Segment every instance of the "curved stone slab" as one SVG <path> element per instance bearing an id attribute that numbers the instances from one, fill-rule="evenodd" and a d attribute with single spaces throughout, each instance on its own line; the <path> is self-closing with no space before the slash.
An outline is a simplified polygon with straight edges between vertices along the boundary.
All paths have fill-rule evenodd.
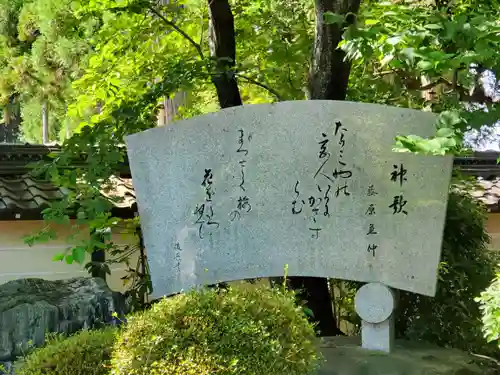
<path id="1" fill-rule="evenodd" d="M 251 105 L 232 108 L 178 122 L 170 126 L 151 129 L 127 137 L 128 151 L 144 237 L 151 269 L 155 296 L 169 295 L 199 285 L 240 279 L 283 275 L 285 264 L 290 276 L 319 276 L 382 283 L 392 287 L 427 295 L 434 295 L 452 164 L 452 157 L 419 156 L 392 152 L 395 136 L 411 134 L 430 137 L 434 132 L 435 114 L 373 104 L 327 101 L 292 101 L 273 104 Z"/>

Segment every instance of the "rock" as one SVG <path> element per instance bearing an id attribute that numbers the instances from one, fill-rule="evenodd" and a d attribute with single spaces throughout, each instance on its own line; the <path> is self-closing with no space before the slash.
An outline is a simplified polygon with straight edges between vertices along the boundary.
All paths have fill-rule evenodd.
<path id="1" fill-rule="evenodd" d="M 498 374 L 498 367 L 494 360 L 488 363 L 460 350 L 436 347 L 428 344 L 396 340 L 395 350 L 389 354 L 361 349 L 359 338 L 347 337 L 332 337 L 324 338 L 321 349 L 326 361 L 317 375 L 425 375 L 477 375 Z"/>
<path id="2" fill-rule="evenodd" d="M 15 375 L 19 373 L 20 372 L 18 372 L 23 363 L 23 359 L 17 359 L 15 363 L 10 361 L 6 362 L 1 362 L 0 360 L 0 375 Z"/>
<path id="3" fill-rule="evenodd" d="M 84 328 L 98 327 L 107 323 L 114 322 L 113 313 L 115 312 L 120 316 L 126 313 L 125 300 L 122 294 L 110 290 L 105 281 L 99 278 L 74 278 L 65 280 L 50 281 L 41 279 L 23 279 L 11 281 L 0 286 L 0 362 L 7 363 L 24 354 L 32 347 L 38 347 L 44 344 L 46 334 L 51 332 L 64 333 L 72 333 Z"/>
<path id="4" fill-rule="evenodd" d="M 0 374 L 3 375 L 11 375 L 15 374 L 14 371 L 14 367 L 12 362 L 8 361 L 9 362 L 0 362 Z"/>

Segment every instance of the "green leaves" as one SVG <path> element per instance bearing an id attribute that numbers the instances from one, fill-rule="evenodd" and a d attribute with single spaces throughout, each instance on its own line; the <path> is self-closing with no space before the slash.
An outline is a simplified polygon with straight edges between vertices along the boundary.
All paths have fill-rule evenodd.
<path id="1" fill-rule="evenodd" d="M 407 136 L 400 136 L 396 137 L 396 144 L 393 151 L 398 152 L 411 152 L 419 154 L 436 155 L 443 155 L 453 153 L 458 153 L 461 149 L 461 139 L 458 137 L 453 129 L 446 129 L 446 135 L 444 136 L 436 135 L 435 137 L 425 138 L 413 135 Z"/>
<path id="2" fill-rule="evenodd" d="M 396 137 L 396 144 L 393 151 L 400 152 L 412 152 L 420 154 L 441 155 L 460 152 L 462 148 L 463 138 L 463 134 L 460 129 L 465 120 L 461 116 L 459 112 L 455 111 L 444 111 L 438 117 L 436 133 L 434 137 L 425 138 L 414 135 Z"/>
<path id="3" fill-rule="evenodd" d="M 416 65 L 417 68 L 424 72 L 427 71 L 434 69 L 435 65 L 435 64 L 430 61 L 422 60 L 420 60 Z"/>
<path id="4" fill-rule="evenodd" d="M 460 112 L 456 111 L 451 111 L 447 110 L 449 111 L 444 111 L 440 113 L 438 120 L 438 127 L 445 128 L 449 128 L 453 129 L 459 127 L 459 125 L 465 122 L 465 120 L 462 116 Z"/>
<path id="5" fill-rule="evenodd" d="M 65 253 L 58 253 L 60 254 L 56 254 L 52 259 L 52 261 L 60 261 L 64 260 L 64 259 L 66 255 Z"/>
<path id="6" fill-rule="evenodd" d="M 9 38 L 4 39 L 0 36 L 0 60 L 0 96 L 10 97 L 15 94 L 21 99 L 23 135 L 26 141 L 41 143 L 41 107 L 44 102 L 49 107 L 50 140 L 56 140 L 66 137 L 66 132 L 72 129 L 65 120 L 66 105 L 72 98 L 71 81 L 80 74 L 90 50 L 89 38 L 95 30 L 98 19 L 84 19 L 78 20 L 72 12 L 72 8 L 65 2 L 57 0 L 34 0 L 27 2 L 22 2 L 14 8 L 6 2 L 0 4 L 0 13 L 8 11 L 10 15 L 11 28 L 8 32 Z"/>
<path id="7" fill-rule="evenodd" d="M 480 308 L 482 313 L 483 333 L 488 342 L 495 342 L 500 347 L 498 341 L 500 338 L 500 275 L 497 275 L 490 286 L 477 297 L 476 302 L 480 303 Z"/>
<path id="8" fill-rule="evenodd" d="M 448 200 L 447 218 L 443 237 L 443 246 L 436 293 L 435 297 L 425 297 L 406 292 L 400 293 L 396 327 L 398 336 L 411 340 L 420 340 L 444 347 L 452 347 L 474 353 L 495 356 L 499 349 L 494 346 L 488 346 L 481 336 L 481 314 L 474 299 L 488 286 L 495 274 L 498 258 L 493 250 L 488 249 L 489 236 L 485 228 L 487 218 L 484 208 L 477 200 L 465 192 L 474 185 L 465 186 L 461 181 L 459 186 L 453 185 Z"/>
<path id="9" fill-rule="evenodd" d="M 326 12 L 323 14 L 324 22 L 327 24 L 336 24 L 341 25 L 343 24 L 345 20 L 345 16 L 343 15 L 331 12 Z"/>
<path id="10" fill-rule="evenodd" d="M 24 243 L 30 246 L 33 246 L 36 242 L 41 243 L 39 242 L 45 243 L 55 239 L 56 237 L 56 232 L 48 225 L 46 225 L 43 229 L 38 232 L 24 237 Z"/>
<path id="11" fill-rule="evenodd" d="M 302 309 L 303 310 L 305 315 L 309 318 L 314 318 L 314 314 L 312 310 L 309 308 L 305 306 L 303 306 Z"/>
<path id="12" fill-rule="evenodd" d="M 437 125 L 438 133 L 430 139 L 423 139 L 414 136 L 398 137 L 394 150 L 434 154 L 459 153 L 463 145 L 463 135 L 467 130 L 494 125 L 500 118 L 492 97 L 473 97 L 468 94 L 477 90 L 479 73 L 471 67 L 479 65 L 484 70 L 497 71 L 496 67 L 500 66 L 500 55 L 494 52 L 500 49 L 500 37 L 499 28 L 500 8 L 494 6 L 466 7 L 460 2 L 445 14 L 440 9 L 417 2 L 399 3 L 385 2 L 362 5 L 355 30 L 346 31 L 341 46 L 353 64 L 351 71 L 349 100 L 386 104 L 404 107 L 430 110 L 442 114 Z"/>
<path id="13" fill-rule="evenodd" d="M 428 24 L 424 25 L 425 28 L 431 30 L 440 30 L 444 28 L 443 25 L 437 24 Z"/>
<path id="14" fill-rule="evenodd" d="M 436 134 L 437 137 L 448 138 L 453 136 L 454 134 L 455 136 L 455 130 L 452 128 L 441 128 L 440 130 L 439 128 Z"/>
<path id="15" fill-rule="evenodd" d="M 75 261 L 80 264 L 83 264 L 85 260 L 86 254 L 86 247 L 81 246 L 77 246 L 77 247 L 72 248 L 72 261 Z"/>

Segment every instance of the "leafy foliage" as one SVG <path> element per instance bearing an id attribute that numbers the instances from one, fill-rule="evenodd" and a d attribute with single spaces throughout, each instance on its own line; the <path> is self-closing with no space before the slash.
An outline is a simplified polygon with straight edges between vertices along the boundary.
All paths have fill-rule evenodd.
<path id="1" fill-rule="evenodd" d="M 480 295 L 476 300 L 480 305 L 482 313 L 483 333 L 488 342 L 494 342 L 498 347 L 500 344 L 500 282 L 500 276 L 498 273 L 497 275 L 491 284 Z"/>
<path id="2" fill-rule="evenodd" d="M 23 119 L 22 126 L 22 138 L 33 143 L 40 144 L 42 143 L 42 133 L 40 130 L 42 107 L 42 103 L 37 97 L 29 100 L 24 100 L 21 107 L 21 115 Z M 48 112 L 50 128 L 49 126 L 49 139 L 57 139 L 66 137 L 66 130 L 64 121 L 65 111 L 64 106 L 57 102 L 50 104 Z"/>
<path id="3" fill-rule="evenodd" d="M 37 106 L 41 108 L 41 102 L 46 104 L 51 114 L 53 139 L 58 139 L 60 129 L 65 128 L 61 138 L 66 137 L 70 129 L 66 120 L 66 105 L 71 101 L 72 93 L 71 83 L 80 75 L 91 49 L 88 41 L 98 25 L 97 18 L 77 19 L 71 6 L 61 0 L 34 0 L 34 1 L 14 3 L 7 6 L 0 4 L 0 11 L 9 13 L 8 34 L 9 39 L 0 44 L 0 102 L 5 103 L 15 95 L 21 98 L 25 125 L 23 133 L 25 138 L 32 141 L 39 141 L 41 133 L 41 111 L 33 111 Z"/>
<path id="4" fill-rule="evenodd" d="M 74 191 L 61 202 L 45 211 L 45 217 L 48 222 L 68 221 L 70 213 L 78 210 L 78 222 L 89 226 L 95 233 L 90 236 L 92 245 L 78 245 L 61 258 L 69 263 L 84 259 L 82 252 L 111 247 L 110 238 L 101 238 L 96 233 L 105 232 L 123 221 L 110 215 L 110 205 L 105 203 L 99 193 L 101 188 L 109 183 L 112 176 L 124 160 L 124 149 L 115 146 L 122 144 L 124 135 L 156 126 L 155 114 L 160 99 L 186 89 L 191 92 L 188 102 L 197 104 L 184 110 L 183 114 L 188 116 L 203 112 L 205 108 L 217 108 L 213 92 L 205 90 L 210 83 L 211 63 L 206 45 L 193 42 L 201 34 L 201 41 L 206 39 L 207 10 L 201 1 L 188 2 L 185 7 L 159 6 L 148 3 L 137 9 L 134 2 L 117 3 L 113 1 L 95 2 L 82 2 L 75 9 L 75 17 L 83 19 L 99 18 L 101 22 L 93 37 L 93 53 L 83 74 L 73 82 L 72 88 L 76 94 L 74 101 L 68 105 L 68 121 L 79 130 L 72 138 L 65 141 L 64 150 L 45 171 L 53 181 Z M 310 29 L 305 32 L 294 22 L 281 22 L 278 30 L 269 22 L 259 32 L 246 17 L 255 17 L 260 10 L 249 5 L 235 13 L 247 22 L 241 22 L 241 33 L 263 33 L 258 38 L 260 48 L 244 49 L 249 61 L 242 57 L 243 63 L 237 68 L 247 82 L 253 82 L 256 74 L 262 71 L 277 72 L 282 57 L 276 48 L 275 61 L 269 60 L 269 68 L 263 65 L 270 48 L 267 34 L 289 29 L 301 35 L 301 44 L 311 37 Z M 294 50 L 297 57 L 290 59 L 288 72 L 276 79 L 300 87 L 305 77 L 305 69 L 298 57 L 298 50 Z M 243 91 L 248 93 L 249 101 L 269 101 L 269 93 L 260 86 L 254 85 L 246 91 L 243 83 Z M 269 16 L 275 11 L 296 17 L 304 13 L 292 10 L 291 4 L 283 2 L 284 7 L 264 7 L 265 15 Z M 86 167 L 79 169 L 68 169 L 74 159 L 86 159 Z M 292 71 L 300 68 L 303 74 L 292 78 Z M 288 44 L 297 39 L 291 32 Z M 207 98 L 205 103 L 195 102 L 201 98 Z M 302 90 L 283 90 L 292 93 Z"/>
<path id="5" fill-rule="evenodd" d="M 22 361 L 17 373 L 21 375 L 104 375 L 109 373 L 109 360 L 117 332 L 115 328 L 106 328 L 101 330 L 86 330 L 78 333 L 67 338 L 61 335 L 54 336 L 48 341 L 44 347 L 35 350 Z"/>
<path id="6" fill-rule="evenodd" d="M 494 124 L 499 120 L 499 108 L 495 92 L 496 78 L 493 73 L 484 83 L 486 72 L 496 72 L 500 63 L 500 57 L 495 52 L 500 46 L 500 25 L 499 21 L 500 9 L 495 1 L 488 3 L 469 1 L 445 2 L 440 6 L 433 6 L 424 1 L 392 2 L 366 2 L 359 15 L 357 25 L 347 30 L 340 46 L 354 63 L 351 81 L 351 99 L 412 108 L 424 108 L 442 114 L 437 136 L 427 140 L 414 136 L 405 136 L 398 139 L 397 149 L 434 154 L 455 153 L 461 150 L 464 131 Z"/>
<path id="7" fill-rule="evenodd" d="M 295 305 L 293 293 L 284 292 L 277 288 L 248 287 L 223 290 L 218 289 L 195 291 L 165 299 L 153 305 L 152 309 L 129 317 L 128 322 L 115 346 L 112 364 L 114 373 L 130 375 L 148 373 L 195 375 L 202 374 L 259 374 L 270 373 L 278 375 L 312 373 L 316 368 L 319 356 L 315 343 L 315 336 L 313 328 L 308 322 L 303 311 Z"/>

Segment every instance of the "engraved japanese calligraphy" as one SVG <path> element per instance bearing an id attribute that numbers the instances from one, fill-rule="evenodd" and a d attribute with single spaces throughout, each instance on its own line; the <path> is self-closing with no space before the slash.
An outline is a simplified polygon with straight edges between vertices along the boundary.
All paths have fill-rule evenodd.
<path id="1" fill-rule="evenodd" d="M 390 177 L 391 181 L 397 183 L 402 190 L 403 184 L 407 182 L 407 176 L 406 178 L 407 171 L 403 164 L 393 166 L 394 170 L 390 173 Z M 398 195 L 393 196 L 391 204 L 388 206 L 393 210 L 393 214 L 401 214 L 408 215 L 408 211 L 404 208 L 408 202 L 404 197 L 402 192 Z"/>
<path id="2" fill-rule="evenodd" d="M 204 189 L 205 195 L 205 201 L 196 205 L 193 213 L 196 218 L 195 223 L 198 227 L 198 234 L 200 238 L 204 238 L 204 232 L 205 226 L 218 228 L 219 224 L 214 218 L 214 212 L 212 204 L 212 199 L 214 195 L 213 184 L 213 174 L 211 169 L 205 169 L 204 174 L 203 180 L 201 185 Z"/>
<path id="3" fill-rule="evenodd" d="M 230 213 L 230 220 L 232 221 L 241 219 L 242 213 L 248 213 L 252 210 L 252 206 L 250 202 L 250 198 L 246 195 L 245 182 L 245 172 L 246 160 L 245 158 L 248 154 L 248 144 L 251 140 L 251 136 L 249 134 L 247 137 L 243 129 L 238 130 L 239 135 L 237 140 L 238 148 L 236 151 L 237 154 L 242 154 L 241 158 L 238 162 L 240 167 L 240 182 L 238 186 L 241 192 L 237 200 L 236 208 Z"/>
<path id="4" fill-rule="evenodd" d="M 434 294 L 441 246 L 452 162 L 451 158 L 392 152 L 396 135 L 413 134 L 423 137 L 434 135 L 436 116 L 431 113 L 379 105 L 345 102 L 315 100 L 252 105 L 231 108 L 181 121 L 166 127 L 152 129 L 127 137 L 128 152 L 155 295 L 160 296 L 196 286 L 234 280 L 282 275 L 285 263 L 290 276 L 328 277 L 380 283 L 396 288 L 428 295 Z"/>
<path id="5" fill-rule="evenodd" d="M 375 203 L 370 203 L 365 213 L 370 219 L 370 220 L 366 234 L 368 242 L 367 248 L 367 252 L 371 254 L 374 258 L 376 254 L 376 250 L 378 247 L 377 241 L 379 233 L 376 228 L 375 220 L 376 210 Z M 377 196 L 378 194 L 373 184 L 370 184 L 367 189 L 366 194 L 368 198 Z"/>

